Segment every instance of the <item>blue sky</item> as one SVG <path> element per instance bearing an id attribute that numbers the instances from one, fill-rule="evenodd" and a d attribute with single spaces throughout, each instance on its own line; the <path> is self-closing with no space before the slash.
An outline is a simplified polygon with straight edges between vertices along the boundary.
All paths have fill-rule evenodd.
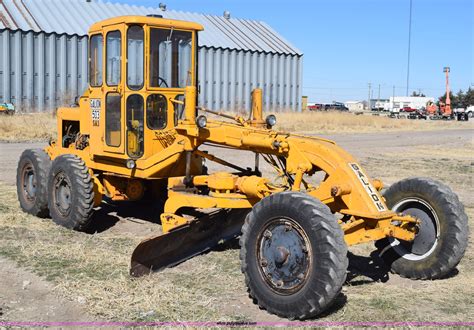
<path id="1" fill-rule="evenodd" d="M 162 0 L 169 9 L 221 15 L 225 9 L 234 17 L 261 20 L 270 25 L 304 53 L 303 94 L 308 95 L 312 102 L 325 102 L 367 99 L 369 82 L 373 85 L 373 97 L 378 98 L 378 86 L 381 85 L 381 97 L 392 96 L 392 86 L 396 86 L 396 95 L 406 95 L 409 0 L 296 0 L 292 1 L 246 0 Z M 451 66 L 450 80 L 454 92 L 474 85 L 474 9 L 473 0 L 413 0 L 410 83 L 410 91 L 420 90 L 429 96 L 437 97 L 444 92 L 443 66 Z M 111 0 L 117 2 L 157 7 L 160 0 Z"/>

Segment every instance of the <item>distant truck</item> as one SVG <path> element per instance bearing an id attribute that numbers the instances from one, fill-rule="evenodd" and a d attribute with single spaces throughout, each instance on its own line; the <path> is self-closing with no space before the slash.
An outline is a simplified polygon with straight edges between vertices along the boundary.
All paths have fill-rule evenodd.
<path id="1" fill-rule="evenodd" d="M 315 103 L 311 103 L 313 104 L 308 104 L 308 106 L 307 107 L 309 111 L 318 111 L 322 110 L 323 105 L 321 104 Z"/>
<path id="2" fill-rule="evenodd" d="M 473 118 L 474 116 L 474 105 L 470 105 L 472 106 L 468 106 L 465 111 L 465 112 L 468 116 L 469 118 Z"/>
<path id="3" fill-rule="evenodd" d="M 332 110 L 345 111 L 349 111 L 349 107 L 348 109 L 343 103 L 336 102 L 332 104 L 328 104 L 324 105 L 324 110 Z"/>
<path id="4" fill-rule="evenodd" d="M 410 107 L 403 107 L 400 111 L 400 112 L 404 112 L 409 113 L 416 112 L 418 109 Z"/>
<path id="5" fill-rule="evenodd" d="M 470 119 L 468 118 L 473 118 L 474 113 L 474 106 L 469 106 L 471 107 L 463 108 L 457 108 L 453 109 L 454 117 L 455 115 L 457 119 L 461 121 L 466 121 Z"/>

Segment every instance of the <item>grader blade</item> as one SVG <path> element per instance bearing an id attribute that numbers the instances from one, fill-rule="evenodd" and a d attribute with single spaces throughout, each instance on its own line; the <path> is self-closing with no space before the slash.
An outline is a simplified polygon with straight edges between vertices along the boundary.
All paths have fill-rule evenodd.
<path id="1" fill-rule="evenodd" d="M 207 251 L 219 244 L 239 236 L 248 210 L 222 210 L 213 214 L 209 214 L 190 223 L 164 234 L 144 240 L 135 249 L 132 255 L 131 264 L 130 275 L 134 277 L 138 277 L 162 270 L 165 268 L 174 266 L 192 257 Z"/>

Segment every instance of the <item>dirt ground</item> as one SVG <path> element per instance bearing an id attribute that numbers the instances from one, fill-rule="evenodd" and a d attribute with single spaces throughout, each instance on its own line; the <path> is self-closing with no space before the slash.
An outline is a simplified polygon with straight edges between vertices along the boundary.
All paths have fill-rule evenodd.
<path id="1" fill-rule="evenodd" d="M 59 297 L 54 292 L 54 285 L 37 275 L 25 269 L 19 269 L 16 263 L 0 256 L 0 320 L 39 322 L 64 322 L 93 321 L 93 318 L 88 315 L 83 307 L 79 303 L 75 303 Z"/>
<path id="2" fill-rule="evenodd" d="M 238 248 L 231 246 L 191 259 L 176 267 L 137 281 L 130 280 L 127 275 L 130 254 L 137 242 L 159 229 L 159 225 L 152 222 L 157 216 L 153 211 L 142 209 L 138 210 L 130 205 L 105 205 L 95 217 L 101 221 L 94 235 L 67 231 L 52 223 L 19 213 L 14 186 L 17 159 L 24 149 L 44 146 L 40 143 L 0 143 L 0 284 L 0 321 L 88 321 L 92 320 L 177 321 L 278 321 L 277 317 L 258 309 L 248 297 L 239 268 Z M 435 281 L 411 281 L 389 273 L 373 254 L 373 244 L 351 248 L 348 280 L 336 305 L 321 321 L 473 321 L 474 291 L 474 252 L 471 244 L 455 273 L 447 279 Z M 417 132 L 346 134 L 328 136 L 357 157 L 371 177 L 381 178 L 387 185 L 408 176 L 429 176 L 447 183 L 460 197 L 466 208 L 471 228 L 474 228 L 474 195 L 472 178 L 474 161 L 474 129 L 452 129 Z M 215 154 L 226 159 L 232 159 L 244 166 L 253 166 L 253 155 L 223 149 Z"/>

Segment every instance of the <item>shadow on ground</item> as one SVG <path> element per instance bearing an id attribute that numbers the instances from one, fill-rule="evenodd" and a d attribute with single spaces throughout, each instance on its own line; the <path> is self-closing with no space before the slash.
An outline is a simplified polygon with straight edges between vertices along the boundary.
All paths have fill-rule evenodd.
<path id="1" fill-rule="evenodd" d="M 152 223 L 160 224 L 160 215 L 163 211 L 163 206 L 156 206 L 150 203 L 130 202 L 119 202 L 105 201 L 95 211 L 92 217 L 90 225 L 86 231 L 86 233 L 91 234 L 101 233 L 106 231 L 115 226 L 121 219 L 127 219 L 127 221 L 140 223 L 144 221 Z"/>
<path id="2" fill-rule="evenodd" d="M 163 211 L 162 206 L 156 206 L 150 203 L 124 202 L 117 202 L 105 201 L 94 213 L 91 226 L 86 232 L 90 234 L 101 233 L 106 231 L 113 227 L 121 220 L 125 218 L 132 222 L 143 223 L 143 221 L 160 224 L 159 216 Z M 349 285 L 354 286 L 377 282 L 385 282 L 389 280 L 389 268 L 378 255 L 377 251 L 373 251 L 369 256 L 361 256 L 348 252 L 349 265 L 346 283 Z M 233 239 L 217 245 L 210 251 L 220 251 L 240 249 L 239 239 Z"/>
<path id="3" fill-rule="evenodd" d="M 377 251 L 373 251 L 369 256 L 359 256 L 352 253 L 348 251 L 348 257 L 349 261 L 348 272 L 346 280 L 346 284 L 353 286 L 361 285 L 376 282 L 387 282 L 389 279 L 389 275 L 390 269 L 383 261 L 378 255 Z"/>

